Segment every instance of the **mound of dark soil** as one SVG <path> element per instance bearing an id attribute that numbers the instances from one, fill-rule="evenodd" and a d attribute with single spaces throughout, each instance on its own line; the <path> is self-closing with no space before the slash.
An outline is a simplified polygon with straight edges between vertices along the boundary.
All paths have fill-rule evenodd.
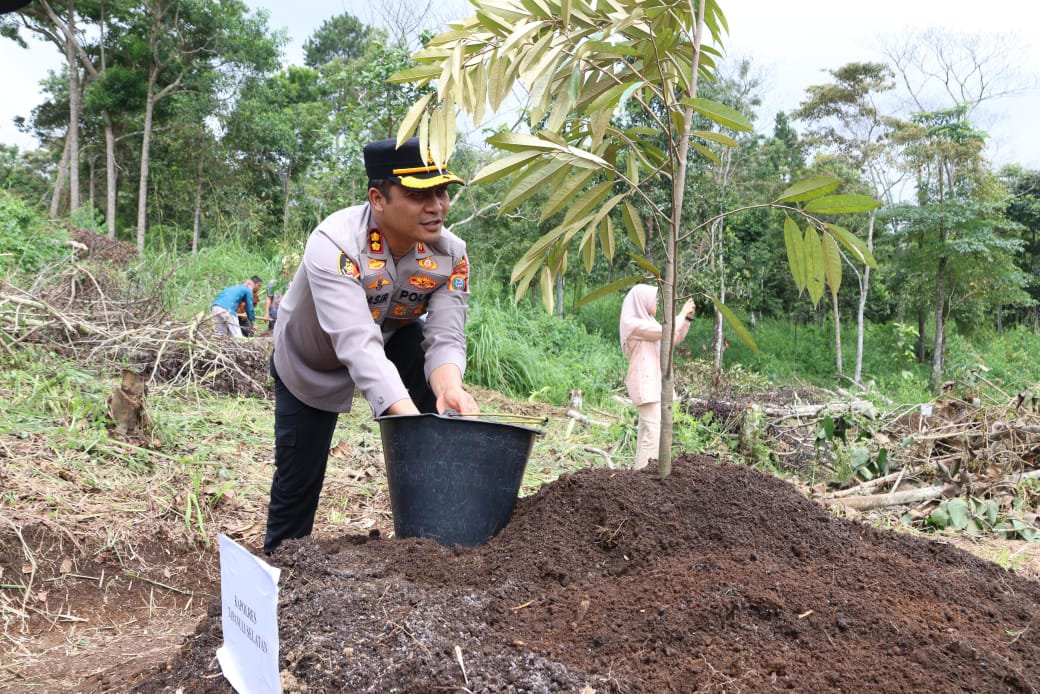
<path id="1" fill-rule="evenodd" d="M 487 545 L 476 549 L 444 548 L 429 540 L 350 537 L 332 541 L 303 540 L 286 544 L 271 560 L 284 568 L 279 610 L 283 681 L 286 691 L 348 692 L 680 692 L 737 691 L 1034 692 L 1040 689 L 1039 585 L 951 547 L 834 518 L 782 481 L 753 470 L 683 455 L 667 480 L 652 473 L 591 469 L 561 478 L 519 502 L 511 523 Z M 212 657 L 221 640 L 218 604 L 175 661 L 133 683 L 138 692 L 230 692 Z"/>

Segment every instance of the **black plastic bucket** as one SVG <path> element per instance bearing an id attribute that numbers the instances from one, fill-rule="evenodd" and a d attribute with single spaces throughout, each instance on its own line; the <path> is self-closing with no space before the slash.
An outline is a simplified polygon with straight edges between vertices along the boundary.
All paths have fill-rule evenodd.
<path id="1" fill-rule="evenodd" d="M 479 546 L 485 543 L 506 525 L 513 511 L 527 462 L 539 430 L 515 424 L 433 414 L 382 416 L 379 421 L 396 537 L 430 537 L 443 545 Z"/>

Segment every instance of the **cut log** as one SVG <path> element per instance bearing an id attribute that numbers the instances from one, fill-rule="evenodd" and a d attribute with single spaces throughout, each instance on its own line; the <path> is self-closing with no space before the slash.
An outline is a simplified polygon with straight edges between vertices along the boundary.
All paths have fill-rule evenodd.
<path id="1" fill-rule="evenodd" d="M 929 486 L 892 493 L 845 497 L 838 498 L 830 497 L 821 498 L 820 501 L 826 505 L 833 503 L 838 503 L 846 507 L 861 511 L 895 506 L 915 504 L 925 501 L 941 498 L 948 495 L 955 495 L 958 491 L 957 485 L 947 484 Z"/>

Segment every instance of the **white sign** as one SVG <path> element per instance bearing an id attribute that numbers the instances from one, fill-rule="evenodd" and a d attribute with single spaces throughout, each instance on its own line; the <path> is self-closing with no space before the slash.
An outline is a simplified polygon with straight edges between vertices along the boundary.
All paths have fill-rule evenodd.
<path id="1" fill-rule="evenodd" d="M 224 643 L 216 652 L 223 674 L 235 690 L 244 694 L 281 694 L 277 613 L 278 582 L 280 570 L 264 562 L 221 533 L 219 539 L 221 576 L 222 626 Z"/>

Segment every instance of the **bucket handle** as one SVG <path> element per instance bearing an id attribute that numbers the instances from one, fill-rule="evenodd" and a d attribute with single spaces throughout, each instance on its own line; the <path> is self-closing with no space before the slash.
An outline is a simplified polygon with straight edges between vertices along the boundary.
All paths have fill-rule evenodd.
<path id="1" fill-rule="evenodd" d="M 546 425 L 550 419 L 546 416 L 542 417 L 527 415 L 518 415 L 487 413 L 462 413 L 450 408 L 443 411 L 441 414 L 447 417 L 458 417 L 469 418 L 490 419 L 499 423 L 516 424 L 537 424 Z"/>

